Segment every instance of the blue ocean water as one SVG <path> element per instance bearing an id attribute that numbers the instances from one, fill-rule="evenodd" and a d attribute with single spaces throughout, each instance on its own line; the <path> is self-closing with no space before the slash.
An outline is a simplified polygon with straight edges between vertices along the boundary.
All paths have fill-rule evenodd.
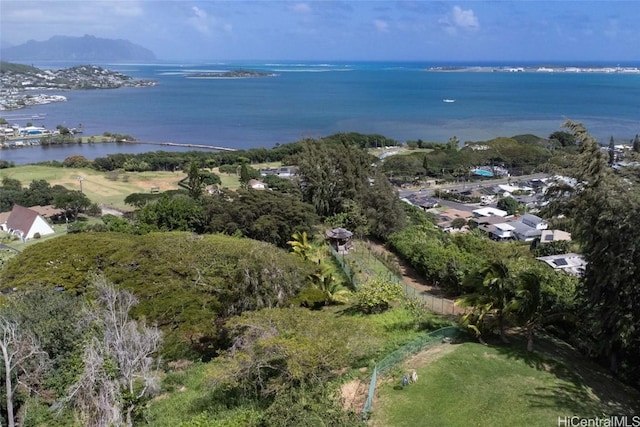
<path id="1" fill-rule="evenodd" d="M 155 87 L 81 91 L 53 92 L 68 97 L 67 102 L 32 107 L 0 115 L 12 122 L 12 117 L 46 115 L 44 120 L 35 122 L 53 130 L 59 124 L 69 127 L 83 126 L 86 135 L 97 135 L 107 131 L 131 135 L 142 141 L 201 144 L 236 148 L 269 147 L 307 137 L 319 137 L 341 132 L 377 133 L 402 141 L 417 139 L 428 141 L 446 141 L 454 135 L 461 141 L 479 141 L 496 137 L 530 133 L 545 137 L 558 129 L 566 119 L 582 122 L 593 136 L 606 143 L 612 135 L 617 141 L 628 141 L 640 132 L 640 73 L 555 73 L 525 72 L 521 73 L 464 71 L 439 72 L 427 71 L 434 63 L 292 63 L 244 63 L 221 64 L 98 64 L 138 78 L 158 80 Z M 69 155 L 80 154 L 93 158 L 113 152 L 141 152 L 169 148 L 144 145 L 129 146 L 103 144 L 96 146 L 68 146 L 45 149 L 33 148 L 0 151 L 0 158 L 20 163 L 52 159 L 62 160 Z M 226 79 L 215 78 L 205 79 L 187 78 L 188 74 L 239 69 L 249 69 L 273 73 L 274 77 Z M 34 64 L 46 68 L 63 68 L 70 64 Z M 443 99 L 456 99 L 447 104 Z"/>

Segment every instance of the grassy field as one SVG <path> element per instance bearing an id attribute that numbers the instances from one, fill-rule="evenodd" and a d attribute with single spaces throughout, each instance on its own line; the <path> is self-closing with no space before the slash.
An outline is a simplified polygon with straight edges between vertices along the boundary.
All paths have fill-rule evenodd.
<path id="1" fill-rule="evenodd" d="M 378 427 L 387 426 L 416 426 L 420 425 L 439 426 L 558 426 L 558 417 L 575 416 L 591 418 L 614 414 L 638 414 L 639 393 L 620 384 L 594 366 L 575 355 L 563 360 L 544 352 L 529 355 L 520 341 L 510 346 L 484 346 L 473 342 L 456 345 L 440 344 L 407 360 L 403 366 L 379 381 L 377 395 L 369 425 Z M 401 375 L 414 369 L 418 372 L 419 381 L 402 389 Z M 560 347 L 554 344 L 555 352 Z"/>
<path id="2" fill-rule="evenodd" d="M 44 179 L 52 185 L 61 185 L 72 190 L 82 190 L 92 202 L 122 210 L 131 210 L 131 207 L 124 204 L 124 200 L 130 193 L 149 193 L 153 187 L 157 187 L 161 192 L 167 190 L 178 189 L 178 182 L 187 175 L 182 172 L 102 172 L 87 168 L 61 168 L 38 165 L 25 165 L 0 170 L 0 179 L 5 176 L 20 180 L 25 188 L 34 180 Z M 220 173 L 217 168 L 212 171 L 220 176 L 223 188 L 236 189 L 240 187 L 239 179 L 236 175 Z M 280 167 L 279 161 L 270 163 L 256 164 L 251 166 L 257 169 L 269 167 Z"/>
<path id="3" fill-rule="evenodd" d="M 92 202 L 120 209 L 129 210 L 132 208 L 124 204 L 124 200 L 130 193 L 149 193 L 152 187 L 158 187 L 160 191 L 164 191 L 179 188 L 177 183 L 187 175 L 181 172 L 133 172 L 109 173 L 101 172 L 91 169 L 63 168 L 35 165 L 26 165 L 0 170 L 0 178 L 5 176 L 20 180 L 25 188 L 34 180 L 44 179 L 52 185 L 61 185 L 69 189 L 79 190 L 82 183 L 82 190 Z"/>

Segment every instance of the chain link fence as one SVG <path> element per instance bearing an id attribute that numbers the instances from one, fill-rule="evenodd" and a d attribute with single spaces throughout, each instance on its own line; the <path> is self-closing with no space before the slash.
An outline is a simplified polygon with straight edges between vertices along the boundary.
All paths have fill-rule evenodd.
<path id="1" fill-rule="evenodd" d="M 388 355 L 375 365 L 368 389 L 368 393 L 362 413 L 363 420 L 367 419 L 372 409 L 377 380 L 377 376 L 383 374 L 391 368 L 404 360 L 409 356 L 415 354 L 431 345 L 442 342 L 444 338 L 453 339 L 457 338 L 463 333 L 457 326 L 450 326 L 436 330 L 418 338 L 406 344 Z"/>
<path id="2" fill-rule="evenodd" d="M 394 283 L 398 283 L 402 286 L 407 297 L 416 299 L 425 307 L 437 314 L 446 315 L 457 315 L 464 314 L 465 310 L 463 308 L 456 306 L 454 301 L 446 298 L 439 297 L 417 289 L 404 281 L 402 276 L 397 273 L 390 270 L 374 255 L 370 254 L 367 259 L 368 263 L 373 264 L 373 266 L 364 264 L 348 254 L 346 255 L 339 254 L 330 244 L 328 246 L 332 255 L 354 288 L 355 289 L 368 278 L 380 276 Z M 348 261 L 358 269 L 357 273 Z"/>

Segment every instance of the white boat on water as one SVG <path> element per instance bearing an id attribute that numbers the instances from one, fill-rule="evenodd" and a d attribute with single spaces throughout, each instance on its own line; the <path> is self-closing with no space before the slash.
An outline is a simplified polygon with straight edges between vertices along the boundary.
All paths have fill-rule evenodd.
<path id="1" fill-rule="evenodd" d="M 446 103 L 454 103 L 455 101 L 455 99 L 443 99 L 442 101 Z"/>

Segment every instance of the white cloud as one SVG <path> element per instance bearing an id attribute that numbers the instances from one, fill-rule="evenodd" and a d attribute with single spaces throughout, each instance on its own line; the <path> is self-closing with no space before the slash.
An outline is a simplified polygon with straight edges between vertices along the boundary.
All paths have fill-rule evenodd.
<path id="1" fill-rule="evenodd" d="M 467 29 L 475 29 L 479 28 L 479 22 L 472 9 L 464 10 L 458 6 L 454 6 L 452 13 L 453 21 L 456 26 L 460 28 Z"/>
<path id="2" fill-rule="evenodd" d="M 221 30 L 225 32 L 232 32 L 232 24 L 219 21 L 216 17 L 210 15 L 203 9 L 193 5 L 191 8 L 192 15 L 187 20 L 188 24 L 201 34 L 208 37 L 212 35 L 217 30 Z"/>
<path id="3" fill-rule="evenodd" d="M 118 16 L 127 17 L 137 17 L 143 15 L 143 11 L 142 7 L 138 4 L 134 2 L 114 2 L 113 7 L 114 14 Z"/>
<path id="4" fill-rule="evenodd" d="M 209 19 L 207 13 L 202 9 L 194 5 L 191 9 L 192 15 L 187 20 L 188 24 L 192 26 L 195 30 L 204 35 L 209 36 L 212 32 Z"/>
<path id="5" fill-rule="evenodd" d="M 311 8 L 309 4 L 307 3 L 296 3 L 294 4 L 289 6 L 289 9 L 296 13 L 300 13 L 302 14 L 309 13 L 311 12 Z"/>
<path id="6" fill-rule="evenodd" d="M 389 26 L 387 22 L 383 20 L 377 19 L 376 18 L 373 22 L 374 25 L 377 30 L 381 32 L 388 32 L 389 30 Z"/>
<path id="7" fill-rule="evenodd" d="M 198 6 L 194 6 L 193 5 L 192 10 L 195 16 L 199 19 L 206 19 L 207 17 L 207 13 L 203 10 L 197 7 Z"/>
<path id="8" fill-rule="evenodd" d="M 480 26 L 479 20 L 472 9 L 465 10 L 458 6 L 454 6 L 451 12 L 438 20 L 438 23 L 444 27 L 445 31 L 451 34 L 456 34 L 458 30 L 467 31 L 479 30 Z"/>

